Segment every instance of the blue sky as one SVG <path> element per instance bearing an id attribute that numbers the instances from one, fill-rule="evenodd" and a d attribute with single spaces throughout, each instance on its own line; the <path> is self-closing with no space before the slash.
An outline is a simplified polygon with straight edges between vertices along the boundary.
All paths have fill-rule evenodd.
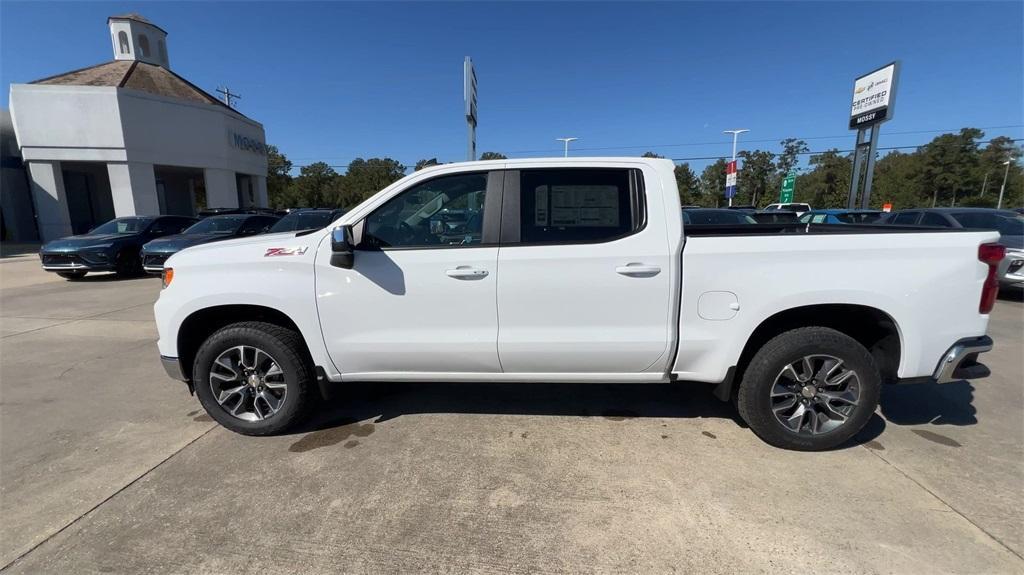
<path id="1" fill-rule="evenodd" d="M 804 137 L 813 150 L 852 147 L 854 136 L 846 126 L 853 78 L 898 58 L 902 63 L 896 115 L 882 130 L 880 147 L 926 143 L 938 131 L 970 126 L 988 128 L 986 136 L 1024 137 L 1024 2 L 870 3 L 809 2 L 623 3 L 400 3 L 1 2 L 0 7 L 0 77 L 7 106 L 8 86 L 112 59 L 105 19 L 109 15 L 135 10 L 167 30 L 171 67 L 208 92 L 223 84 L 243 95 L 237 109 L 264 124 L 268 142 L 277 145 L 297 166 L 319 160 L 342 166 L 355 157 L 389 156 L 410 165 L 423 157 L 455 162 L 465 157 L 461 62 L 467 54 L 475 60 L 479 83 L 478 151 L 496 150 L 513 157 L 560 155 L 559 136 L 579 136 L 574 155 L 638 155 L 648 149 L 673 158 L 729 155 L 731 146 L 722 129 L 748 128 L 740 147 L 777 150 L 778 139 Z"/>

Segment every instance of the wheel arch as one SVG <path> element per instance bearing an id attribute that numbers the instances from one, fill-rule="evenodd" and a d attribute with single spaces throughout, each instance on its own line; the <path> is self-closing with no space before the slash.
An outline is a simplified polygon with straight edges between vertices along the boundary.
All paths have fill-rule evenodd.
<path id="1" fill-rule="evenodd" d="M 295 332 L 302 342 L 307 358 L 309 358 L 309 345 L 295 321 L 282 311 L 267 306 L 248 304 L 226 304 L 208 307 L 194 311 L 183 320 L 177 332 L 177 348 L 179 364 L 186 379 L 191 381 L 194 361 L 196 353 L 205 340 L 216 331 L 230 324 L 248 321 L 260 321 L 280 326 Z"/>
<path id="2" fill-rule="evenodd" d="M 878 308 L 857 304 L 813 304 L 782 310 L 766 318 L 752 331 L 745 344 L 736 365 L 716 392 L 719 397 L 724 399 L 734 394 L 746 368 L 755 353 L 772 338 L 789 330 L 813 326 L 830 328 L 845 334 L 857 341 L 867 349 L 879 367 L 883 382 L 895 381 L 903 350 L 902 335 L 897 322 L 890 314 Z"/>

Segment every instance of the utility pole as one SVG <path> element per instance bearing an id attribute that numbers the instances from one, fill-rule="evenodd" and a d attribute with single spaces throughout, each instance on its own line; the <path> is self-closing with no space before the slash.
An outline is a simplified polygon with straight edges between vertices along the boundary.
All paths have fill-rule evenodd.
<path id="1" fill-rule="evenodd" d="M 1007 180 L 1009 168 L 1012 161 L 1012 155 L 1004 164 L 1006 167 L 1004 173 L 1004 178 L 1001 186 L 997 204 L 997 209 L 1001 209 L 1001 205 L 1003 200 L 1005 188 Z"/>
<path id="2" fill-rule="evenodd" d="M 580 138 L 574 137 L 565 137 L 563 138 L 556 138 L 556 140 L 564 142 L 564 157 L 568 157 L 569 146 L 569 142 L 578 140 Z"/>
<path id="3" fill-rule="evenodd" d="M 229 87 L 219 88 L 219 86 L 215 92 L 222 94 L 222 99 L 225 104 L 229 107 L 233 108 L 234 106 L 233 99 L 241 99 L 241 95 L 231 92 Z"/>
<path id="4" fill-rule="evenodd" d="M 749 129 L 737 129 L 735 130 L 724 130 L 723 133 L 732 134 L 733 136 L 732 153 L 730 165 L 727 167 L 726 194 L 729 206 L 733 206 L 733 198 L 736 192 L 736 180 L 737 176 L 736 169 L 736 159 L 738 135 L 742 133 L 749 132 Z"/>
<path id="5" fill-rule="evenodd" d="M 990 170 L 986 172 L 984 179 L 982 188 L 979 197 L 983 197 L 987 187 L 987 183 L 988 177 L 991 171 L 992 170 Z"/>

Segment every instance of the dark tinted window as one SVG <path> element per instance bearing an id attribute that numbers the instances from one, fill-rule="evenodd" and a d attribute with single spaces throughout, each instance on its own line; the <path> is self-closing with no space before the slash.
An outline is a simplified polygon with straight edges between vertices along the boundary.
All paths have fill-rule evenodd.
<path id="1" fill-rule="evenodd" d="M 642 220 L 639 192 L 631 192 L 630 169 L 554 169 L 550 170 L 525 170 L 521 172 L 520 221 L 520 240 L 524 243 L 557 243 L 602 242 L 626 235 L 640 226 Z"/>
<path id="2" fill-rule="evenodd" d="M 925 212 L 919 225 L 937 227 L 952 227 L 952 226 L 945 216 L 937 213 L 929 212 Z"/>
<path id="3" fill-rule="evenodd" d="M 150 229 L 150 233 L 164 235 L 180 233 L 195 223 L 195 219 L 180 217 L 163 217 L 156 220 Z"/>
<path id="4" fill-rule="evenodd" d="M 952 215 L 963 227 L 996 231 L 1003 235 L 1024 235 L 1024 218 L 1008 212 L 963 212 Z"/>
<path id="5" fill-rule="evenodd" d="M 883 214 L 882 212 L 846 212 L 835 214 L 835 216 L 840 222 L 851 224 L 876 222 Z"/>
<path id="6" fill-rule="evenodd" d="M 480 244 L 482 240 L 482 225 L 487 183 L 487 174 L 478 173 L 455 175 L 433 179 L 415 186 L 392 198 L 366 218 L 363 245 L 368 248 L 401 247 L 431 247 Z"/>
<path id="7" fill-rule="evenodd" d="M 260 233 L 264 231 L 277 221 L 275 218 L 264 216 L 254 216 L 245 221 L 239 231 L 242 234 L 253 234 Z"/>
<path id="8" fill-rule="evenodd" d="M 916 223 L 919 213 L 920 212 L 900 212 L 893 217 L 889 222 L 895 224 L 899 224 L 910 225 Z"/>
<path id="9" fill-rule="evenodd" d="M 222 233 L 227 234 L 234 233 L 242 224 L 248 216 L 240 215 L 229 215 L 227 216 L 211 216 L 200 221 L 187 229 L 185 233 Z"/>
<path id="10" fill-rule="evenodd" d="M 272 233 L 303 230 L 313 230 L 323 228 L 333 221 L 335 212 L 323 211 L 300 212 L 302 211 L 289 214 L 274 224 L 270 231 Z"/>
<path id="11" fill-rule="evenodd" d="M 154 219 L 150 217 L 126 217 L 112 220 L 101 225 L 89 232 L 90 235 L 121 234 L 129 234 L 141 232 L 145 230 Z"/>

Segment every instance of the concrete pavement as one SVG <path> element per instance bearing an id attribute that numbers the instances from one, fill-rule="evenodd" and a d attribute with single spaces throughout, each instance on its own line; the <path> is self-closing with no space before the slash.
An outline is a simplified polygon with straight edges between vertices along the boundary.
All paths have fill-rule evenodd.
<path id="1" fill-rule="evenodd" d="M 856 444 L 829 453 L 807 454 L 776 450 L 761 442 L 702 386 L 580 385 L 372 384 L 349 386 L 300 433 L 276 438 L 246 438 L 215 427 L 181 385 L 166 379 L 158 363 L 150 306 L 160 287 L 157 279 L 67 281 L 42 273 L 34 257 L 0 257 L 0 565 L 12 573 L 188 572 L 193 573 L 436 572 L 459 573 L 691 572 L 714 573 L 799 571 L 1000 573 L 1024 572 L 1024 385 L 1024 303 L 1011 299 L 998 302 L 990 330 L 998 345 L 985 359 L 994 375 L 976 383 L 886 388 L 880 411 Z"/>

